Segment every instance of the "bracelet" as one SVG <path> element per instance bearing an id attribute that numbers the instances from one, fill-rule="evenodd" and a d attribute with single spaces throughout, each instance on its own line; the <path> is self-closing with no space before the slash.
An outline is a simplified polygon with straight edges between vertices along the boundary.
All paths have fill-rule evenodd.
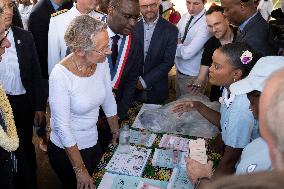
<path id="1" fill-rule="evenodd" d="M 74 166 L 73 169 L 76 175 L 82 172 L 84 171 L 82 170 L 86 167 L 84 165 L 83 168 L 78 167 Z"/>
<path id="2" fill-rule="evenodd" d="M 194 189 L 197 189 L 199 186 L 202 180 L 206 180 L 211 181 L 211 178 L 207 177 L 199 177 L 197 180 L 197 182 L 194 187 Z"/>

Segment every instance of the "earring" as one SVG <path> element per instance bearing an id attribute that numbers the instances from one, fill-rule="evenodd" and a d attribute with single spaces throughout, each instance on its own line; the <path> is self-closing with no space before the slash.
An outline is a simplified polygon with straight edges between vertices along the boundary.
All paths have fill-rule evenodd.
<path id="1" fill-rule="evenodd" d="M 236 82 L 236 79 L 234 77 L 233 82 Z"/>

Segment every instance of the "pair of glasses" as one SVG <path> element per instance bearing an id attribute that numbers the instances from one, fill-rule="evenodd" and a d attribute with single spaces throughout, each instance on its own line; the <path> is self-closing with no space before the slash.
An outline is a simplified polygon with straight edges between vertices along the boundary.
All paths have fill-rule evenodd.
<path id="1" fill-rule="evenodd" d="M 89 51 L 93 51 L 99 54 L 104 56 L 107 55 L 110 50 L 110 47 L 108 46 L 106 47 L 101 50 L 92 49 Z"/>
<path id="2" fill-rule="evenodd" d="M 149 8 L 152 9 L 153 9 L 157 8 L 158 4 L 156 3 L 151 3 L 153 4 L 145 5 L 140 5 L 140 8 L 145 10 Z"/>
<path id="3" fill-rule="evenodd" d="M 2 45 L 4 41 L 7 37 L 9 33 L 9 30 L 5 30 L 5 36 L 1 39 L 0 44 L 1 49 L 3 46 L 4 45 Z"/>
<path id="4" fill-rule="evenodd" d="M 102 51 L 99 51 L 94 49 L 93 51 L 101 55 L 105 56 L 107 53 L 106 54 L 107 51 L 106 50 Z"/>

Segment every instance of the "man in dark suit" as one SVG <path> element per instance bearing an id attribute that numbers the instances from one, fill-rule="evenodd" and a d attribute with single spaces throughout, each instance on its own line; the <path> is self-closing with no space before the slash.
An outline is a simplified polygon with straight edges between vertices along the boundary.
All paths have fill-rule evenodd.
<path id="1" fill-rule="evenodd" d="M 31 31 L 34 37 L 36 47 L 41 67 L 42 73 L 42 75 L 44 79 L 48 79 L 48 65 L 47 61 L 48 47 L 48 34 L 49 26 L 51 15 L 52 14 L 60 10 L 73 8 L 72 7 L 73 5 L 71 0 L 67 1 L 61 0 L 40 0 L 33 8 L 29 18 L 28 26 L 28 30 Z"/>
<path id="2" fill-rule="evenodd" d="M 3 146 L 0 145 L 0 168 L 1 166 L 0 173 L 1 183 L 1 187 L 9 189 L 14 189 L 13 169 L 11 157 L 11 152 L 6 151 Z M 8 40 L 7 39 L 5 29 L 3 11 L 2 5 L 0 3 L 0 62 L 2 59 L 2 54 L 4 54 L 5 50 L 5 48 L 9 48 L 10 46 L 10 44 Z M 0 113 L 0 128 L 4 129 L 3 130 L 7 129 L 7 126 L 5 124 L 3 116 Z M 0 111 L 3 111 L 2 108 Z"/>
<path id="3" fill-rule="evenodd" d="M 0 65 L 0 80 L 2 81 L 2 85 L 7 95 L 12 108 L 16 127 L 17 129 L 20 142 L 20 145 L 16 152 L 17 162 L 17 173 L 16 177 L 18 186 L 22 188 L 30 188 L 28 189 L 36 188 L 36 159 L 34 146 L 32 142 L 33 129 L 33 125 L 39 125 L 45 120 L 45 106 L 46 100 L 43 95 L 41 74 L 40 67 L 34 43 L 32 33 L 11 25 L 13 15 L 12 0 L 3 0 L 5 7 L 4 15 L 5 19 L 5 27 L 8 32 L 7 37 L 11 44 L 11 47 L 6 50 L 2 57 Z"/>
<path id="4" fill-rule="evenodd" d="M 175 52 L 176 52 L 178 36 L 178 29 L 173 25 L 169 22 L 159 16 L 159 10 L 160 0 L 139 0 L 140 7 L 143 18 L 138 23 L 135 28 L 134 33 L 138 33 L 140 42 L 144 48 L 144 64 L 140 68 L 140 76 L 138 81 L 136 85 L 136 99 L 143 102 L 150 103 L 159 104 L 163 103 L 166 99 L 168 95 L 168 73 L 171 69 L 174 64 Z"/>
<path id="5" fill-rule="evenodd" d="M 225 11 L 224 14 L 233 25 L 239 26 L 239 33 L 236 38 L 235 42 L 245 42 L 249 44 L 253 48 L 264 56 L 276 54 L 276 50 L 269 44 L 270 39 L 269 36 L 269 32 L 268 23 L 263 19 L 261 15 L 256 9 L 254 5 L 254 0 L 238 0 L 240 1 L 232 0 L 221 0 L 221 4 Z"/>
<path id="6" fill-rule="evenodd" d="M 143 51 L 137 35 L 136 33 L 131 33 L 140 16 L 139 0 L 111 0 L 109 6 L 107 22 L 108 26 L 108 34 L 110 38 L 112 53 L 108 58 L 109 65 L 113 90 L 116 99 L 118 112 L 117 114 L 119 118 L 120 122 L 126 118 L 128 109 L 132 103 L 139 74 L 139 67 L 143 61 Z M 104 118 L 102 111 L 100 114 L 98 126 L 99 137 L 99 141 L 104 151 L 109 143 L 111 138 L 110 129 Z"/>
<path id="7" fill-rule="evenodd" d="M 111 0 L 109 10 L 107 21 L 108 27 L 108 33 L 110 38 L 112 51 L 112 55 L 108 58 L 110 66 L 111 76 L 113 87 L 116 97 L 119 118 L 123 120 L 126 116 L 128 109 L 132 102 L 135 91 L 135 87 L 138 79 L 139 67 L 143 61 L 143 51 L 140 43 L 139 42 L 139 36 L 135 33 L 131 33 L 140 16 L 139 1 L 137 0 Z"/>

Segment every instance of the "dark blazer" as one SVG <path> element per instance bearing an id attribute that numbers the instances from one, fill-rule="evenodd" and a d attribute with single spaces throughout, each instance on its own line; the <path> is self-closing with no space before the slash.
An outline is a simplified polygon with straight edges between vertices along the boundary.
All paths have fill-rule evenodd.
<path id="1" fill-rule="evenodd" d="M 276 54 L 276 50 L 269 44 L 270 39 L 269 34 L 269 28 L 268 24 L 263 18 L 259 12 L 247 23 L 242 32 L 238 35 L 235 42 L 244 42 L 248 43 L 251 47 L 260 53 L 265 56 L 271 55 L 275 55 Z"/>
<path id="2" fill-rule="evenodd" d="M 14 26 L 11 26 L 13 33 L 17 54 L 19 64 L 20 74 L 21 80 L 26 92 L 30 99 L 35 111 L 44 111 L 45 109 L 46 100 L 43 94 L 42 82 L 42 78 L 37 54 L 32 34 L 28 31 L 19 28 Z"/>
<path id="3" fill-rule="evenodd" d="M 50 1 L 51 0 L 40 0 L 33 8 L 29 18 L 28 26 L 28 30 L 31 31 L 34 37 L 38 55 L 41 67 L 43 78 L 48 79 L 48 65 L 47 61 L 48 47 L 48 34 L 49 26 L 51 15 L 52 14 L 56 12 L 53 7 Z M 69 9 L 73 6 L 72 2 L 68 2 L 65 4 L 59 9 Z"/>
<path id="4" fill-rule="evenodd" d="M 155 28 L 152 36 L 148 51 L 147 56 L 143 65 L 140 69 L 140 74 L 147 85 L 147 89 L 143 91 L 143 92 L 137 90 L 138 100 L 141 93 L 146 94 L 146 99 L 142 100 L 148 103 L 154 103 L 159 104 L 163 103 L 166 99 L 168 95 L 168 73 L 171 69 L 174 64 L 175 52 L 176 52 L 178 37 L 178 29 L 172 24 L 161 17 L 159 17 Z M 138 33 L 140 37 L 139 40 L 144 49 L 144 27 L 143 20 L 140 20 L 136 26 L 134 33 Z"/>
<path id="5" fill-rule="evenodd" d="M 139 74 L 139 66 L 142 64 L 143 60 L 143 52 L 140 42 L 139 44 L 139 39 L 136 33 L 132 33 L 131 36 L 131 45 L 129 53 L 128 58 L 125 65 L 118 88 L 115 92 L 117 105 L 118 117 L 122 120 L 126 118 L 127 112 L 129 108 L 132 103 Z"/>

